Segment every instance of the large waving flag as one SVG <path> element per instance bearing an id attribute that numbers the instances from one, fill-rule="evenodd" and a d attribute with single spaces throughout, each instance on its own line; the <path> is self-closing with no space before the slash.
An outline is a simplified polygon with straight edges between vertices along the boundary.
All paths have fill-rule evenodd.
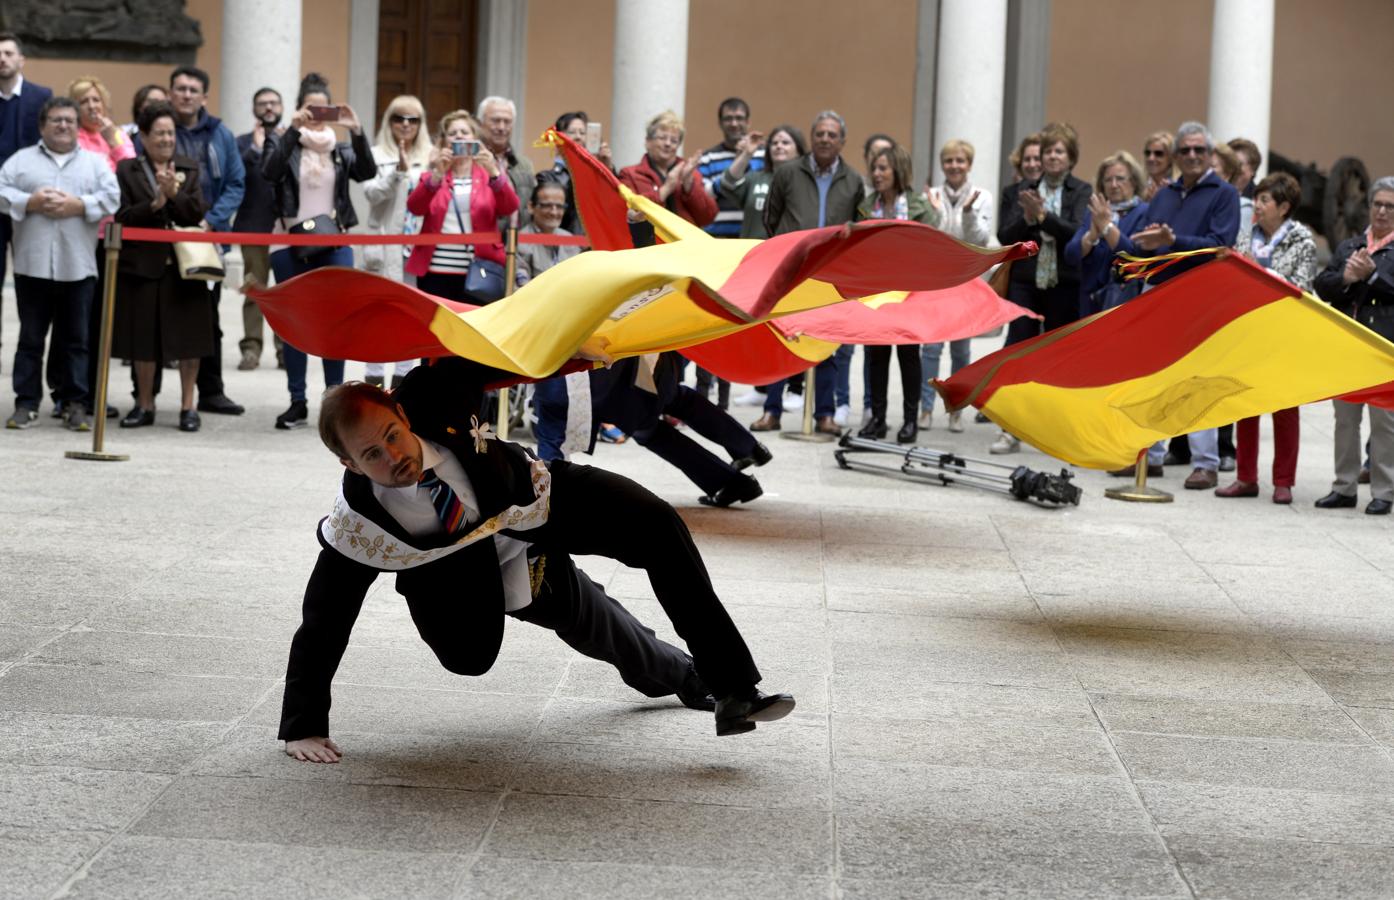
<path id="1" fill-rule="evenodd" d="M 951 410 L 975 405 L 1006 430 L 1054 457 L 1085 468 L 1115 468 L 1133 463 L 1140 451 L 1159 440 L 1334 396 L 1379 403 L 1394 400 L 1394 345 L 1327 305 L 1234 253 L 1226 253 L 1121 306 L 995 352 L 936 385 Z"/>

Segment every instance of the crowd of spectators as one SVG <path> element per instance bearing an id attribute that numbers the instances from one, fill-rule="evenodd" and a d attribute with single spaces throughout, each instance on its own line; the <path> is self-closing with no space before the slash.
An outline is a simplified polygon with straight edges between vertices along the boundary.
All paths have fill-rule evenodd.
<path id="1" fill-rule="evenodd" d="M 359 224 L 348 183 L 362 182 L 368 231 L 381 235 L 453 234 L 515 226 L 524 234 L 582 234 L 570 173 L 561 155 L 539 174 L 515 146 L 516 106 L 506 97 L 488 96 L 474 109 L 428 111 L 413 95 L 393 97 L 371 137 L 352 108 L 332 102 L 330 85 L 313 72 L 303 80 L 288 122 L 282 96 L 269 86 L 251 96 L 254 126 L 236 137 L 207 108 L 210 76 L 192 65 L 175 68 L 167 85 L 145 85 L 132 97 L 131 123 L 116 125 L 111 94 L 98 77 L 79 76 L 60 94 L 23 79 L 23 45 L 14 35 L 0 32 L 0 281 L 11 254 L 20 328 L 12 368 L 16 404 L 6 428 L 24 429 L 36 424 L 46 381 L 55 411 L 72 430 L 88 430 L 92 415 L 118 416 L 116 409 L 93 410 L 104 222 L 264 234 L 338 233 Z M 665 110 L 647 122 L 643 156 L 618 168 L 596 126 L 582 110 L 562 113 L 555 128 L 585 146 L 627 186 L 720 238 L 755 238 L 879 217 L 918 221 L 975 245 L 1034 241 L 1040 251 L 992 277 L 994 289 L 1041 318 L 1021 317 L 1006 326 L 1005 346 L 1134 300 L 1152 287 L 1212 258 L 1202 255 L 1172 264 L 1145 281 L 1121 281 L 1114 265 L 1120 254 L 1146 257 L 1207 248 L 1231 248 L 1388 338 L 1394 338 L 1394 178 L 1379 179 L 1369 194 L 1369 228 L 1332 249 L 1323 269 L 1316 236 L 1295 218 L 1302 189 L 1289 174 L 1259 177 L 1264 163 L 1257 144 L 1240 136 L 1219 143 L 1199 121 L 1145 135 L 1135 148 L 1113 148 L 1080 174 L 1082 138 L 1067 122 L 1050 123 L 1022 140 L 1010 157 L 1014 176 L 996 197 L 973 179 L 976 135 L 946 136 L 926 183 L 914 183 L 908 149 L 890 133 L 874 133 L 863 143 L 860 170 L 846 158 L 847 122 L 833 109 L 816 113 L 807 134 L 791 123 L 759 130 L 748 102 L 734 95 L 718 104 L 719 144 L 689 154 L 683 119 Z M 243 414 L 224 389 L 219 281 L 183 278 L 174 247 L 127 242 L 119 257 L 112 355 L 132 364 L 133 404 L 121 427 L 151 426 L 164 368 L 181 376 L 179 429 L 197 431 L 200 413 Z M 903 398 L 896 441 L 911 444 L 935 424 L 933 380 L 970 363 L 971 337 L 949 342 L 948 373 L 941 373 L 943 344 L 864 347 L 861 423 L 850 423 L 853 346 L 843 346 L 813 370 L 814 429 L 821 433 L 887 437 L 890 359 L 897 358 Z M 486 305 L 506 294 L 502 244 L 364 248 L 361 267 L 448 299 Z M 1145 465 L 1153 478 L 1175 464 L 1191 468 L 1184 486 L 1231 498 L 1259 496 L 1257 418 L 1150 448 Z M 1336 479 L 1321 508 L 1354 506 L 1359 483 L 1371 482 L 1370 514 L 1388 513 L 1394 500 L 1394 413 L 1371 406 L 1369 445 L 1360 440 L 1364 406 L 1335 400 Z M 349 247 L 242 246 L 243 288 L 281 281 L 319 266 L 355 264 Z M 762 405 L 751 431 L 779 431 L 785 411 L 801 407 L 802 378 L 768 385 L 731 399 L 728 385 L 698 368 L 695 387 L 705 397 L 715 385 L 718 405 Z M 1291 503 L 1299 443 L 1298 410 L 1274 412 L 1273 502 Z M 290 406 L 274 423 L 281 430 L 307 424 L 306 354 L 272 335 L 277 365 L 285 369 Z M 524 244 L 517 255 L 516 287 L 578 252 L 580 248 Z M 267 331 L 255 302 L 245 300 L 238 370 L 260 367 Z M 417 361 L 367 365 L 368 382 L 393 387 Z M 1019 451 L 1018 438 L 1000 430 L 987 447 L 995 455 Z M 323 360 L 325 385 L 344 380 L 344 360 Z M 961 433 L 967 424 L 957 410 L 947 416 L 947 430 Z M 645 223 L 630 223 L 642 243 Z"/>

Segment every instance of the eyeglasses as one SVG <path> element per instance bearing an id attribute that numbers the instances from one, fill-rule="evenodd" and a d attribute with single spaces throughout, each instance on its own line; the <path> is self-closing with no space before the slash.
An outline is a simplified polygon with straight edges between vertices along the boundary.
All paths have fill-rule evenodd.
<path id="1" fill-rule="evenodd" d="M 1112 176 L 1107 176 L 1102 179 L 1103 183 L 1108 184 L 1119 184 L 1131 182 L 1131 177 L 1128 175 L 1114 175 Z"/>
<path id="2" fill-rule="evenodd" d="M 1369 205 L 1373 212 L 1386 214 L 1390 213 L 1394 213 L 1394 203 L 1374 202 Z"/>
<path id="3" fill-rule="evenodd" d="M 422 121 L 420 116 L 414 116 L 399 114 L 392 114 L 389 118 L 390 124 L 418 124 Z"/>
<path id="4" fill-rule="evenodd" d="M 566 208 L 566 203 L 546 202 L 532 204 L 535 208 L 545 210 L 553 210 L 564 211 Z"/>
<path id="5" fill-rule="evenodd" d="M 1176 155 L 1183 156 L 1188 156 L 1192 155 L 1199 156 L 1205 155 L 1211 152 L 1205 146 L 1192 146 L 1180 147 L 1175 150 Z"/>
<path id="6" fill-rule="evenodd" d="M 1149 149 L 1144 151 L 1145 158 L 1165 158 L 1167 154 L 1166 150 L 1153 150 Z"/>

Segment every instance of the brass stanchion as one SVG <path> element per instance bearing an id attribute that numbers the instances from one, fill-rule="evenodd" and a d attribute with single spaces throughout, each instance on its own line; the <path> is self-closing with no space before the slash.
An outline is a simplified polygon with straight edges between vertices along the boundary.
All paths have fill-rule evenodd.
<path id="1" fill-rule="evenodd" d="M 1105 496 L 1110 499 L 1134 502 L 1166 503 L 1173 502 L 1174 496 L 1170 493 L 1147 485 L 1147 450 L 1143 449 L 1139 454 L 1135 466 L 1135 483 L 1131 486 L 1106 489 Z"/>
<path id="2" fill-rule="evenodd" d="M 505 298 L 513 293 L 516 273 L 517 228 L 511 225 L 505 229 L 505 248 L 506 252 L 505 269 Z M 509 432 L 509 389 L 505 387 L 498 390 L 498 411 L 496 431 L 500 439 L 507 440 Z"/>
<path id="3" fill-rule="evenodd" d="M 830 442 L 837 439 L 837 435 L 819 433 L 814 431 L 815 377 L 815 369 L 811 368 L 805 372 L 804 385 L 804 401 L 802 431 L 796 432 L 784 432 L 780 435 L 786 439 L 810 442 Z"/>
<path id="4" fill-rule="evenodd" d="M 109 224 L 105 242 L 104 279 L 100 334 L 97 361 L 96 394 L 92 404 L 93 416 L 93 447 L 91 451 L 66 451 L 64 457 L 72 459 L 103 461 L 129 461 L 129 455 L 103 452 L 111 342 L 114 325 L 113 321 L 118 259 L 121 245 L 121 225 L 114 223 Z"/>

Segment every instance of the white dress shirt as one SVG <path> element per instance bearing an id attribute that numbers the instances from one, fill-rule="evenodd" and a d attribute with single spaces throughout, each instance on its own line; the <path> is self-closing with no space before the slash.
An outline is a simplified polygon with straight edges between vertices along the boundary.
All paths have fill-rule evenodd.
<path id="1" fill-rule="evenodd" d="M 429 536 L 442 534 L 443 526 L 432 500 L 429 489 L 417 484 L 400 487 L 387 487 L 373 482 L 373 493 L 385 510 L 412 536 Z M 533 601 L 526 554 L 531 543 L 499 534 L 493 537 L 503 583 L 506 611 L 513 611 L 527 606 Z M 477 498 L 462 466 L 451 451 L 417 435 L 422 448 L 422 469 L 432 469 L 437 477 L 453 490 L 465 509 L 465 522 L 477 522 L 480 516 Z"/>
<path id="2" fill-rule="evenodd" d="M 96 277 L 95 247 L 98 239 L 98 225 L 102 218 L 116 212 L 121 200 L 119 184 L 106 158 L 79 148 L 68 154 L 55 154 L 42 142 L 18 150 L 0 168 L 0 214 L 8 214 L 13 221 L 13 251 L 14 272 L 19 275 L 62 282 L 71 282 Z M 64 218 L 53 218 L 26 208 L 32 194 L 43 187 L 53 187 L 80 198 L 85 209 L 82 215 Z"/>

